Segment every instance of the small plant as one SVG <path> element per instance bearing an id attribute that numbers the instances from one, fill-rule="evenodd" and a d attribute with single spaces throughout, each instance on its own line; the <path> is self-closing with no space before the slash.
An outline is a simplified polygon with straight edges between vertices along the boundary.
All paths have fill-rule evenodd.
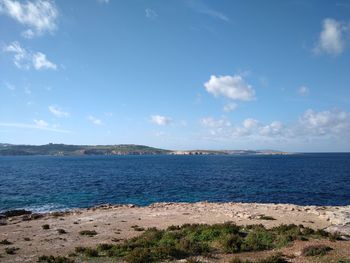
<path id="1" fill-rule="evenodd" d="M 43 226 L 42 224 L 42 229 L 46 230 L 50 229 L 50 225 L 48 224 L 44 224 Z"/>
<path id="2" fill-rule="evenodd" d="M 259 219 L 264 220 L 277 220 L 271 216 L 261 215 L 259 218 Z"/>
<path id="3" fill-rule="evenodd" d="M 38 262 L 41 263 L 74 263 L 74 260 L 72 259 L 66 258 L 68 257 L 56 256 L 57 257 L 50 255 L 52 256 L 41 256 L 38 258 Z"/>
<path id="4" fill-rule="evenodd" d="M 278 253 L 278 254 L 273 255 L 263 259 L 257 260 L 259 261 L 253 261 L 255 262 L 248 260 L 242 260 L 236 257 L 231 260 L 230 263 L 287 263 L 289 262 L 285 260 L 282 254 Z"/>
<path id="5" fill-rule="evenodd" d="M 97 250 L 101 251 L 105 251 L 109 250 L 113 248 L 113 245 L 109 244 L 107 244 L 103 243 L 105 244 L 100 244 L 97 246 Z"/>
<path id="6" fill-rule="evenodd" d="M 3 240 L 1 240 L 0 243 L 2 245 L 9 245 L 14 244 L 6 239 Z"/>
<path id="7" fill-rule="evenodd" d="M 67 233 L 66 230 L 62 229 L 57 229 L 57 232 L 60 234 L 66 234 Z"/>
<path id="8" fill-rule="evenodd" d="M 30 241 L 31 239 L 27 237 L 24 237 L 24 241 Z"/>
<path id="9" fill-rule="evenodd" d="M 273 255 L 266 258 L 258 261 L 257 263 L 288 263 L 288 261 L 284 258 L 282 254 L 278 253 L 278 254 Z"/>
<path id="10" fill-rule="evenodd" d="M 337 241 L 338 240 L 342 240 L 341 235 L 339 232 L 333 232 L 335 233 L 330 233 L 329 236 L 329 240 L 333 242 Z"/>
<path id="11" fill-rule="evenodd" d="M 83 235 L 91 237 L 97 235 L 97 232 L 94 230 L 83 230 L 78 233 L 81 235 Z"/>
<path id="12" fill-rule="evenodd" d="M 132 263 L 141 263 L 152 262 L 151 254 L 148 248 L 141 248 L 137 247 L 128 254 L 126 258 L 127 262 Z"/>
<path id="13" fill-rule="evenodd" d="M 16 247 L 6 247 L 5 250 L 6 253 L 11 255 L 15 254 L 16 251 L 20 249 Z"/>
<path id="14" fill-rule="evenodd" d="M 132 225 L 131 228 L 132 228 L 136 231 L 144 231 L 145 229 L 144 228 L 137 225 Z"/>
<path id="15" fill-rule="evenodd" d="M 87 247 L 76 247 L 75 250 L 76 253 L 79 253 L 85 255 L 87 257 L 98 257 L 99 255 L 98 251 L 95 249 Z"/>
<path id="16" fill-rule="evenodd" d="M 203 261 L 200 261 L 200 260 L 193 257 L 189 258 L 186 260 L 186 263 L 200 263 Z"/>
<path id="17" fill-rule="evenodd" d="M 332 250 L 332 248 L 328 246 L 322 245 L 314 245 L 310 246 L 303 248 L 302 253 L 303 256 L 322 256 L 326 254 L 330 251 Z"/>

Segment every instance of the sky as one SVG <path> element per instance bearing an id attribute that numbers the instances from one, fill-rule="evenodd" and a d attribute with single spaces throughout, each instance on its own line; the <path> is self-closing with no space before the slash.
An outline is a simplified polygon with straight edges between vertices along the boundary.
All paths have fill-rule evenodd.
<path id="1" fill-rule="evenodd" d="M 350 151 L 350 0 L 270 0 L 264 1 L 240 0 L 152 0 L 148 1 L 138 0 L 123 1 L 117 0 L 34 0 L 30 1 L 0 0 L 0 142 L 18 144 L 39 144 L 54 143 L 77 144 L 140 144 L 169 149 L 271 149 L 299 152 L 323 152 Z"/>

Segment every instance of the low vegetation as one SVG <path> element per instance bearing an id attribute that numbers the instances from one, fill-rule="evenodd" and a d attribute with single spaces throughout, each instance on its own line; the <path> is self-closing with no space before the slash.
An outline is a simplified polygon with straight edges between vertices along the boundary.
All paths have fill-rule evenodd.
<path id="1" fill-rule="evenodd" d="M 1 240 L 0 243 L 2 245 L 10 245 L 13 243 L 11 242 L 6 239 L 3 240 Z"/>
<path id="2" fill-rule="evenodd" d="M 198 256 L 210 257 L 214 253 L 233 253 L 268 250 L 284 247 L 296 240 L 307 240 L 311 238 L 329 238 L 329 233 L 322 231 L 315 231 L 301 225 L 282 225 L 267 230 L 263 225 L 258 225 L 238 226 L 232 223 L 210 225 L 204 224 L 186 224 L 182 226 L 171 226 L 165 230 L 159 230 L 155 228 L 149 228 L 139 236 L 125 241 L 119 244 L 100 244 L 95 248 L 81 247 L 77 247 L 75 252 L 86 257 L 100 257 L 119 258 L 131 263 L 146 262 L 156 262 L 168 260 L 191 258 Z M 276 255 L 270 258 L 266 259 L 258 263 L 281 263 L 286 262 L 282 255 Z"/>
<path id="3" fill-rule="evenodd" d="M 322 256 L 326 254 L 330 251 L 332 250 L 332 248 L 328 246 L 322 245 L 312 245 L 314 246 L 309 246 L 304 248 L 302 251 L 302 255 L 305 256 Z"/>
<path id="4" fill-rule="evenodd" d="M 67 233 L 66 230 L 62 229 L 57 229 L 57 232 L 60 234 L 66 234 Z"/>
<path id="5" fill-rule="evenodd" d="M 146 230 L 144 228 L 137 225 L 134 225 L 130 227 L 132 228 L 136 231 L 141 231 L 139 232 Z"/>
<path id="6" fill-rule="evenodd" d="M 78 233 L 81 235 L 89 236 L 91 237 L 97 235 L 97 232 L 94 230 L 83 230 Z"/>
<path id="7" fill-rule="evenodd" d="M 261 220 L 277 220 L 271 216 L 262 215 L 258 218 Z"/>
<path id="8" fill-rule="evenodd" d="M 6 253 L 10 255 L 16 254 L 15 253 L 16 251 L 20 249 L 16 247 L 6 247 L 5 250 Z"/>
<path id="9" fill-rule="evenodd" d="M 46 230 L 50 229 L 50 225 L 46 224 L 44 224 L 43 226 L 42 224 L 42 229 Z"/>
<path id="10" fill-rule="evenodd" d="M 288 261 L 284 258 L 282 254 L 277 254 L 270 256 L 266 258 L 258 260 L 259 261 L 242 260 L 238 258 L 235 258 L 230 261 L 230 263 L 288 263 Z"/>
<path id="11" fill-rule="evenodd" d="M 66 257 L 58 256 L 40 256 L 38 260 L 39 263 L 74 263 L 74 260 Z"/>

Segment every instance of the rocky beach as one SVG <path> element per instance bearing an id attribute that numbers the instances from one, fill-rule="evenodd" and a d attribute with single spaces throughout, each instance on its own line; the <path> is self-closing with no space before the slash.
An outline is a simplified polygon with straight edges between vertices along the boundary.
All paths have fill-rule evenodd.
<path id="1" fill-rule="evenodd" d="M 284 224 L 302 225 L 315 230 L 320 229 L 337 235 L 337 241 L 325 239 L 320 240 L 296 241 L 291 245 L 277 250 L 288 256 L 288 262 L 343 262 L 336 260 L 350 259 L 350 206 L 301 206 L 289 204 L 230 203 L 196 202 L 198 203 L 156 203 L 143 207 L 132 205 L 103 205 L 91 208 L 40 214 L 22 211 L 15 213 L 3 213 L 0 217 L 0 262 L 37 262 L 39 257 L 45 255 L 72 257 L 73 262 L 110 262 L 109 259 L 92 259 L 75 256 L 75 247 L 95 247 L 99 244 L 117 244 L 131 238 L 138 236 L 149 228 L 165 229 L 173 225 L 180 226 L 184 224 L 219 224 L 227 222 L 231 222 L 240 226 L 262 224 L 268 229 Z M 248 252 L 233 254 L 229 253 L 219 254 L 214 258 L 208 259 L 203 258 L 203 262 L 229 262 L 233 257 L 238 256 L 252 260 L 258 259 L 277 251 Z M 314 257 L 304 257 L 300 251 L 307 245 L 320 243 L 325 244 L 333 249 L 323 259 L 318 257 L 316 261 Z"/>

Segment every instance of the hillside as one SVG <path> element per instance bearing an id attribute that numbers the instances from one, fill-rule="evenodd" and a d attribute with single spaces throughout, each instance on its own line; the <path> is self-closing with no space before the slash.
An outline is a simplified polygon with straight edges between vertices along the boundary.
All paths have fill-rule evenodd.
<path id="1" fill-rule="evenodd" d="M 169 152 L 168 150 L 161 149 L 140 145 L 127 144 L 117 145 L 98 145 L 94 146 L 90 145 L 77 145 L 55 144 L 50 143 L 50 144 L 35 146 L 37 145 L 20 145 L 4 144 L 0 144 L 0 155 L 66 155 L 140 155 L 165 154 Z"/>

